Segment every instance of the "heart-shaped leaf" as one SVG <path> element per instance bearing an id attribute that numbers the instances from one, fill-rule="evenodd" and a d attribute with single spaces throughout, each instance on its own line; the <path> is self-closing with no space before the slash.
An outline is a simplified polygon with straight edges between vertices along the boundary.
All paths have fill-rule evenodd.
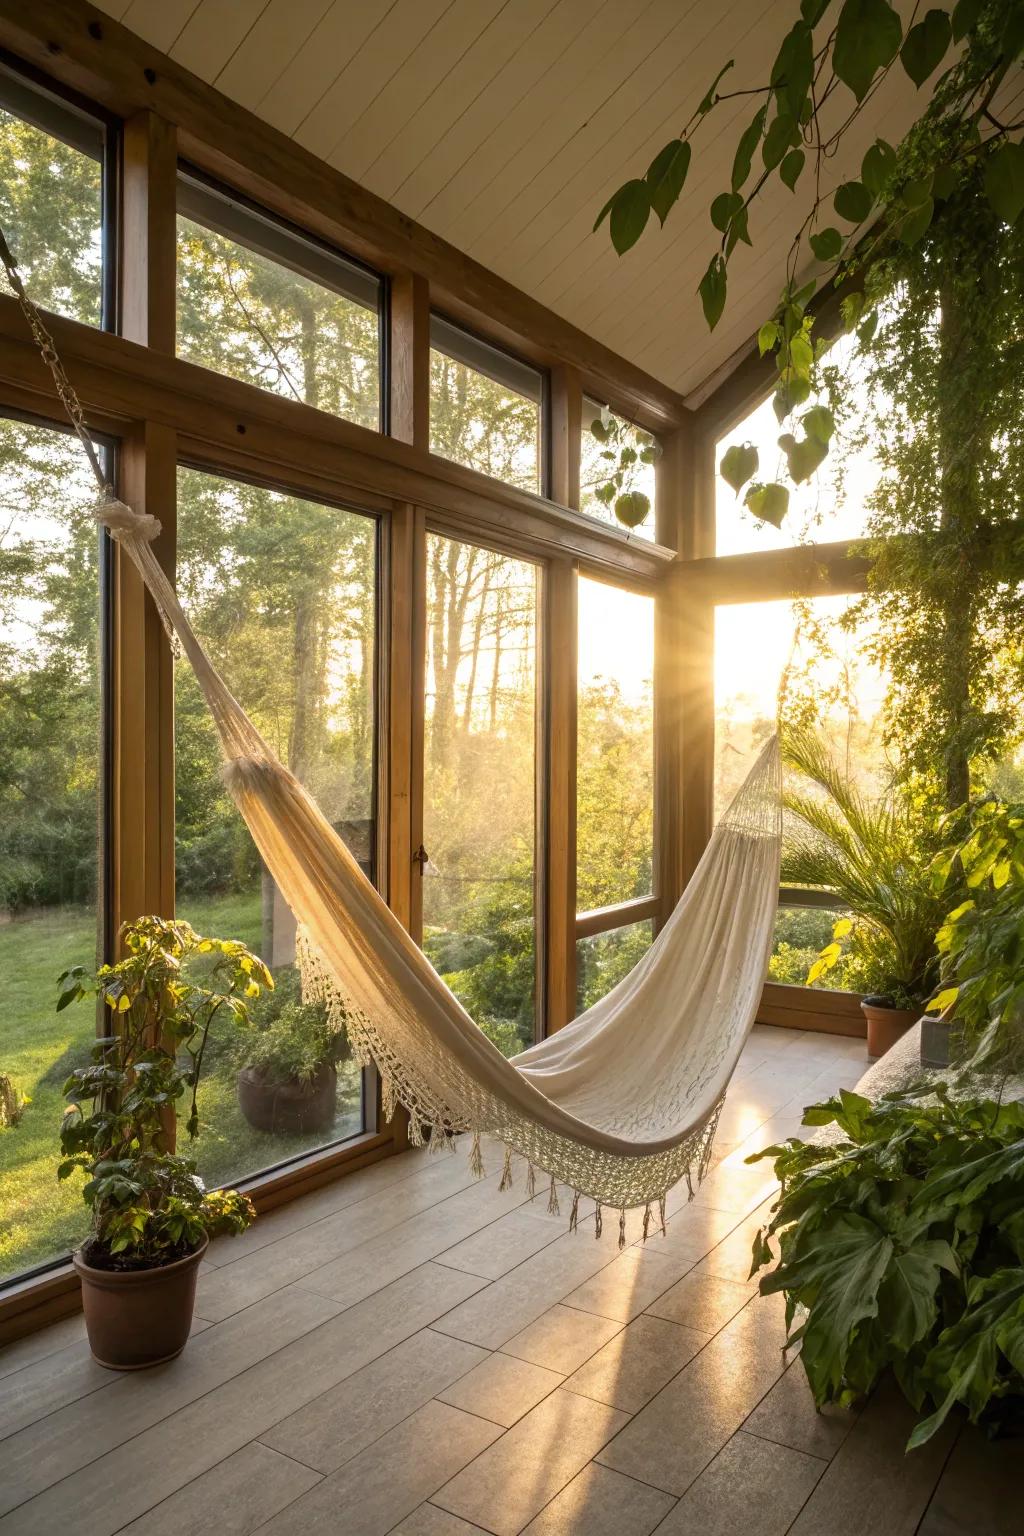
<path id="1" fill-rule="evenodd" d="M 1024 144 L 1006 142 L 990 154 L 986 168 L 984 185 L 987 197 L 998 216 L 1010 225 L 1015 224 L 1024 207 Z"/>
<path id="2" fill-rule="evenodd" d="M 950 18 L 946 12 L 938 9 L 928 10 L 924 18 L 910 29 L 903 44 L 900 55 L 904 70 L 918 89 L 938 66 L 950 45 L 952 34 Z"/>
<path id="3" fill-rule="evenodd" d="M 727 272 L 724 259 L 717 253 L 712 259 L 699 285 L 698 291 L 700 296 L 706 321 L 710 330 L 714 330 L 723 312 L 727 294 Z"/>
<path id="4" fill-rule="evenodd" d="M 772 67 L 770 82 L 779 103 L 779 110 L 798 121 L 814 75 L 814 53 L 811 27 L 804 19 L 795 23 L 785 38 Z"/>
<path id="5" fill-rule="evenodd" d="M 728 192 L 717 195 L 711 204 L 710 213 L 711 221 L 716 228 L 723 232 L 727 231 L 734 215 L 743 205 L 743 199 L 738 193 Z"/>
<path id="6" fill-rule="evenodd" d="M 651 210 L 650 192 L 646 180 L 634 179 L 624 184 L 616 196 L 610 211 L 610 232 L 613 246 L 620 256 L 637 243 L 646 226 Z"/>
<path id="7" fill-rule="evenodd" d="M 650 500 L 643 492 L 631 491 L 620 495 L 615 502 L 615 515 L 618 520 L 631 529 L 638 527 L 646 518 L 650 511 Z"/>
<path id="8" fill-rule="evenodd" d="M 686 179 L 692 154 L 690 143 L 677 138 L 669 142 L 652 161 L 645 178 L 648 188 L 650 204 L 663 226 L 670 209 L 678 199 Z"/>
<path id="9" fill-rule="evenodd" d="M 934 213 L 934 204 L 930 196 L 926 201 L 912 209 L 899 225 L 898 231 L 900 240 L 906 245 L 911 247 L 917 244 L 929 228 Z"/>
<path id="10" fill-rule="evenodd" d="M 804 167 L 806 157 L 803 150 L 795 149 L 785 155 L 779 167 L 780 178 L 791 191 L 795 190 L 796 183 Z"/>
<path id="11" fill-rule="evenodd" d="M 863 183 L 858 181 L 849 181 L 841 184 L 836 190 L 833 201 L 836 214 L 845 221 L 855 225 L 862 223 L 870 214 L 873 202 L 872 196 Z M 614 222 L 614 209 L 612 217 Z"/>
<path id="12" fill-rule="evenodd" d="M 752 514 L 759 519 L 770 523 L 779 529 L 788 511 L 789 501 L 789 492 L 786 487 L 776 482 L 764 484 L 759 483 L 750 487 L 744 499 L 745 504 Z"/>
<path id="13" fill-rule="evenodd" d="M 778 165 L 791 147 L 798 146 L 800 142 L 800 128 L 795 118 L 783 111 L 780 106 L 778 114 L 773 120 L 764 138 L 762 146 L 762 159 L 765 167 L 769 172 Z"/>
<path id="14" fill-rule="evenodd" d="M 767 111 L 767 102 L 756 114 L 741 137 L 735 154 L 731 181 L 732 189 L 735 193 L 743 186 L 750 174 L 754 152 L 763 134 Z"/>
<path id="15" fill-rule="evenodd" d="M 858 102 L 863 100 L 877 73 L 894 59 L 903 40 L 902 24 L 899 17 L 886 0 L 845 0 L 838 20 L 832 56 L 832 66 L 837 77 L 851 89 Z"/>
<path id="16" fill-rule="evenodd" d="M 827 444 L 814 437 L 808 437 L 802 440 L 795 439 L 792 434 L 783 434 L 778 440 L 779 444 L 786 456 L 788 473 L 795 484 L 801 484 L 812 476 L 827 455 L 828 449 Z"/>
<path id="17" fill-rule="evenodd" d="M 823 405 L 818 405 L 809 409 L 800 420 L 806 436 L 812 438 L 825 445 L 829 443 L 835 431 L 835 420 L 832 411 Z"/>
<path id="18" fill-rule="evenodd" d="M 836 259 L 840 255 L 843 245 L 843 239 L 839 231 L 833 227 L 829 227 L 819 232 L 809 236 L 809 242 L 815 255 L 819 261 L 830 262 Z"/>
<path id="19" fill-rule="evenodd" d="M 730 446 L 723 456 L 719 466 L 720 475 L 738 496 L 743 486 L 756 473 L 759 463 L 759 452 L 754 444 L 747 442 Z"/>
<path id="20" fill-rule="evenodd" d="M 885 140 L 879 139 L 866 151 L 861 168 L 861 180 L 873 198 L 882 194 L 895 167 L 897 158 L 894 148 Z"/>

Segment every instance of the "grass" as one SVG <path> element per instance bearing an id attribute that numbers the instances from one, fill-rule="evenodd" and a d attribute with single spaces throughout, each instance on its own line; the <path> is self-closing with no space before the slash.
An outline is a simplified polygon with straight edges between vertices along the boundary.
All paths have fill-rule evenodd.
<path id="1" fill-rule="evenodd" d="M 60 1186 L 55 1179 L 59 1127 L 64 1107 L 61 1087 L 70 1070 L 86 1061 L 96 1025 L 93 1005 L 84 1002 L 56 1014 L 56 975 L 70 964 L 92 965 L 95 955 L 95 915 L 91 910 L 71 909 L 39 914 L 0 926 L 0 977 L 4 978 L 0 1035 L 0 1071 L 9 1073 L 18 1091 L 30 1100 L 17 1127 L 0 1129 L 0 1281 L 64 1255 L 86 1236 L 89 1221 L 78 1177 Z M 235 1091 L 235 1068 L 222 1047 L 200 1092 L 201 1137 L 190 1147 L 184 1137 L 179 1149 L 196 1157 L 200 1173 L 211 1186 L 235 1181 L 360 1129 L 359 1072 L 350 1062 L 339 1069 L 338 1114 L 333 1128 L 319 1135 L 299 1138 L 261 1133 L 251 1128 L 239 1112 Z M 259 893 L 183 900 L 181 914 L 202 932 L 239 939 L 258 952 L 261 943 Z"/>

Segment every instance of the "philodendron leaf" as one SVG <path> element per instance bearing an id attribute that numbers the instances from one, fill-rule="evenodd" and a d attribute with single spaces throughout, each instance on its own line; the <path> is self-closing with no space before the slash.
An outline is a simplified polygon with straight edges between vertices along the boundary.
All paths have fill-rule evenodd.
<path id="1" fill-rule="evenodd" d="M 950 45 L 952 34 L 950 18 L 946 12 L 938 9 L 928 10 L 924 18 L 909 30 L 901 50 L 900 55 L 904 70 L 919 89 L 938 66 Z"/>
<path id="2" fill-rule="evenodd" d="M 705 317 L 710 330 L 714 330 L 724 310 L 727 292 L 727 268 L 721 255 L 716 254 L 712 259 L 699 285 L 699 292 Z"/>
<path id="3" fill-rule="evenodd" d="M 789 501 L 789 492 L 786 487 L 776 482 L 756 483 L 749 488 L 744 498 L 744 503 L 753 516 L 780 528 L 788 511 Z"/>
<path id="4" fill-rule="evenodd" d="M 645 180 L 635 179 L 626 183 L 619 191 L 612 205 L 610 215 L 610 232 L 613 245 L 620 256 L 637 243 L 646 226 L 651 210 L 650 191 Z"/>
<path id="5" fill-rule="evenodd" d="M 833 202 L 836 213 L 839 217 L 852 224 L 859 224 L 865 220 L 870 213 L 873 201 L 871 194 L 861 181 L 848 181 L 840 185 L 835 192 Z"/>
<path id="6" fill-rule="evenodd" d="M 993 1396 L 1000 1348 L 1009 1359 L 1021 1359 L 1024 1348 L 1024 1280 L 1019 1269 L 1000 1269 L 989 1277 L 972 1279 L 968 1289 L 969 1308 L 961 1319 L 945 1330 L 925 1360 L 924 1372 L 934 1398 L 944 1393 L 937 1411 L 917 1425 L 908 1442 L 908 1451 L 925 1443 L 940 1427 L 957 1401 L 965 1404 L 972 1420 L 976 1421 Z"/>
<path id="7" fill-rule="evenodd" d="M 738 192 L 749 176 L 751 170 L 753 154 L 763 134 L 767 111 L 767 102 L 758 111 L 739 140 L 733 163 L 731 182 L 733 192 Z"/>
<path id="8" fill-rule="evenodd" d="M 737 496 L 744 485 L 756 473 L 759 463 L 759 455 L 757 447 L 750 442 L 730 446 L 723 455 L 719 468 L 720 475 L 735 492 Z"/>
<path id="9" fill-rule="evenodd" d="M 663 226 L 670 209 L 678 199 L 686 179 L 692 154 L 690 142 L 674 139 L 662 149 L 649 166 L 645 179 L 649 190 L 650 205 Z"/>
<path id="10" fill-rule="evenodd" d="M 835 227 L 828 227 L 818 232 L 810 235 L 809 242 L 815 255 L 819 261 L 830 262 L 838 258 L 842 250 L 843 244 L 843 237 Z"/>
<path id="11" fill-rule="evenodd" d="M 614 507 L 616 519 L 632 530 L 644 522 L 650 511 L 650 500 L 643 492 L 631 491 L 621 495 L 616 499 Z"/>
<path id="12" fill-rule="evenodd" d="M 760 1282 L 764 1294 L 784 1289 L 799 1299 L 803 1294 L 814 1298 L 802 1336 L 801 1356 L 816 1400 L 819 1404 L 840 1387 L 853 1337 L 860 1326 L 878 1315 L 878 1291 L 893 1255 L 893 1240 L 871 1220 L 850 1211 L 823 1221 L 794 1248 L 788 1261 Z"/>
<path id="13" fill-rule="evenodd" d="M 838 78 L 849 87 L 859 102 L 863 100 L 878 72 L 893 61 L 903 40 L 902 24 L 899 17 L 886 0 L 845 0 L 838 21 L 832 55 L 833 70 Z"/>
<path id="14" fill-rule="evenodd" d="M 791 191 L 795 190 L 796 183 L 803 169 L 806 157 L 804 150 L 794 149 L 785 155 L 779 167 L 780 178 Z"/>
<path id="15" fill-rule="evenodd" d="M 990 154 L 985 174 L 985 191 L 990 203 L 1000 218 L 1010 225 L 1015 224 L 1024 208 L 1024 144 L 1007 142 Z"/>
<path id="16" fill-rule="evenodd" d="M 880 1294 L 884 1310 L 887 1337 L 897 1349 L 905 1353 L 928 1334 L 937 1314 L 937 1294 L 941 1271 L 957 1274 L 957 1264 L 949 1244 L 940 1240 L 920 1242 L 906 1252 L 895 1256 L 882 1283 Z"/>
<path id="17" fill-rule="evenodd" d="M 861 168 L 861 181 L 873 198 L 881 196 L 896 165 L 897 157 L 894 149 L 886 140 L 879 139 L 866 151 Z"/>

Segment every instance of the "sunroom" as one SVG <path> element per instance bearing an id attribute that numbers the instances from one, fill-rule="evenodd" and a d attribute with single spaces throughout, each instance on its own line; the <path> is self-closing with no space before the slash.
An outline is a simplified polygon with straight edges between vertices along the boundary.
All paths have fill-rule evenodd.
<path id="1" fill-rule="evenodd" d="M 729 0 L 717 10 L 651 0 L 0 0 L 0 1080 L 0 1536 L 227 1531 L 352 1536 L 684 1535 L 999 1536 L 1020 1529 L 1024 1336 L 1024 0 Z"/>

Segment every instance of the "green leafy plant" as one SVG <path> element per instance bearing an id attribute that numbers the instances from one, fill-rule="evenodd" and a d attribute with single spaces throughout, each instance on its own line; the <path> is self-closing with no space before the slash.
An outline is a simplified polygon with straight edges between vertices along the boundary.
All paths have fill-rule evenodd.
<path id="1" fill-rule="evenodd" d="M 932 873 L 936 887 L 942 894 L 962 881 L 966 885 L 967 897 L 950 911 L 936 939 L 942 958 L 943 987 L 930 1006 L 939 1010 L 954 1006 L 958 1031 L 966 1048 L 985 1046 L 987 1053 L 1019 1054 L 1024 1027 L 1024 805 L 987 800 L 974 808 L 967 837 L 956 847 L 935 860 Z"/>
<path id="2" fill-rule="evenodd" d="M 793 727 L 782 738 L 786 766 L 800 777 L 784 791 L 785 823 L 781 873 L 784 884 L 828 890 L 851 913 L 835 922 L 832 942 L 821 951 L 807 975 L 808 984 L 833 971 L 848 988 L 883 997 L 896 1007 L 915 1007 L 930 998 L 939 972 L 935 935 L 945 915 L 948 897 L 936 889 L 930 866 L 948 832 L 926 793 L 895 785 L 875 798 L 862 794 L 839 769 L 821 735 L 810 727 Z"/>
<path id="3" fill-rule="evenodd" d="M 239 1065 L 252 1067 L 267 1081 L 275 1084 L 310 1083 L 325 1066 L 334 1065 L 349 1054 L 347 1035 L 330 1024 L 326 1008 L 320 1004 L 303 1004 L 297 971 L 292 969 L 283 972 L 273 993 L 250 1009 L 234 1047 L 234 1055 Z"/>
<path id="4" fill-rule="evenodd" d="M 600 444 L 600 480 L 593 487 L 593 495 L 601 504 L 612 508 L 618 521 L 631 529 L 641 526 L 651 512 L 650 498 L 635 485 L 642 466 L 653 466 L 661 456 L 661 447 L 653 435 L 645 432 L 605 408 L 589 424 L 590 435 Z"/>
<path id="5" fill-rule="evenodd" d="M 683 192 L 694 161 L 697 136 L 721 104 L 747 99 L 753 112 L 736 141 L 729 185 L 714 197 L 708 210 L 716 245 L 698 289 L 707 325 L 713 330 L 726 308 L 729 262 L 738 244 L 752 245 L 751 212 L 777 180 L 792 193 L 804 177 L 814 185 L 809 208 L 794 230 L 780 303 L 758 333 L 760 352 L 777 357 L 776 409 L 780 422 L 810 399 L 822 347 L 813 342 L 809 300 L 825 279 L 856 285 L 844 300 L 844 324 L 868 342 L 878 323 L 877 294 L 871 294 L 870 273 L 894 246 L 910 250 L 921 244 L 966 180 L 974 180 L 995 218 L 1012 228 L 1024 212 L 1024 123 L 1000 120 L 993 105 L 999 89 L 1024 49 L 1024 0 L 967 0 L 912 15 L 906 26 L 887 0 L 803 0 L 765 79 L 733 90 L 721 86 L 734 61 L 727 60 L 679 133 L 655 156 L 644 175 L 629 179 L 611 195 L 598 215 L 595 230 L 607 219 L 613 247 L 621 255 L 638 242 L 654 212 L 662 226 Z M 827 171 L 877 90 L 891 73 L 901 73 L 917 91 L 946 63 L 926 104 L 898 148 L 878 138 L 863 157 L 858 175 L 834 185 Z M 792 479 L 799 482 L 827 453 L 831 427 L 808 411 L 780 441 Z M 753 483 L 746 501 L 754 515 L 781 523 L 787 503 L 781 483 Z"/>
<path id="6" fill-rule="evenodd" d="M 788 1343 L 797 1344 L 816 1404 L 851 1404 L 871 1390 L 883 1370 L 890 1366 L 909 1401 L 923 1416 L 910 1437 L 908 1450 L 930 1440 L 957 1402 L 990 1429 L 1001 1427 L 1024 1407 L 1024 1103 L 975 1098 L 955 1101 L 943 1084 L 886 1096 L 876 1104 L 849 1091 L 804 1111 L 805 1126 L 837 1125 L 840 1139 L 826 1146 L 793 1139 L 747 1159 L 773 1158 L 782 1189 L 770 1222 L 754 1239 L 751 1276 L 778 1259 L 777 1267 L 759 1280 L 762 1294 L 785 1293 Z"/>
<path id="7" fill-rule="evenodd" d="M 196 1249 L 204 1235 L 243 1230 L 255 1215 L 248 1198 L 233 1190 L 206 1191 L 192 1161 L 167 1150 L 176 1107 L 183 1098 L 188 1102 L 186 1128 L 191 1139 L 199 1133 L 197 1095 L 211 1030 L 218 1017 L 244 1023 L 250 1002 L 274 984 L 266 965 L 240 942 L 201 937 L 186 922 L 144 917 L 125 925 L 120 936 L 125 958 L 90 975 L 80 965 L 61 973 L 58 1011 L 85 997 L 98 996 L 106 1012 L 109 1032 L 95 1042 L 89 1065 L 72 1071 L 63 1088 L 68 1103 L 61 1129 L 62 1160 L 57 1171 L 59 1180 L 81 1171 L 86 1177 L 82 1195 L 93 1212 L 93 1233 L 87 1253 L 89 1263 L 142 1269 L 170 1262 Z"/>

